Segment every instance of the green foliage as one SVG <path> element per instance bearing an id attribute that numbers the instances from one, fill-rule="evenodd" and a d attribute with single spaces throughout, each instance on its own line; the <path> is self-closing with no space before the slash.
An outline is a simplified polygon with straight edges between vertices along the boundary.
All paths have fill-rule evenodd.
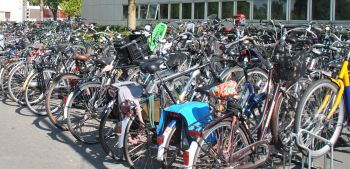
<path id="1" fill-rule="evenodd" d="M 29 4 L 32 5 L 36 5 L 34 6 L 40 5 L 40 0 L 28 0 Z"/>
<path id="2" fill-rule="evenodd" d="M 68 17 L 81 16 L 82 6 L 82 0 L 63 0 L 63 1 L 60 5 L 61 9 L 62 8 L 64 12 L 67 16 Z"/>

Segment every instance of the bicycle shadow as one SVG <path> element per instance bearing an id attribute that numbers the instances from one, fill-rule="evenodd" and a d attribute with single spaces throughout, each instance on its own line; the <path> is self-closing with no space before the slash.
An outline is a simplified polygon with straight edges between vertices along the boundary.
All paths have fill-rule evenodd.
<path id="1" fill-rule="evenodd" d="M 47 117 L 43 116 L 38 116 L 33 122 L 34 125 L 38 128 L 47 132 L 46 134 L 52 139 L 61 143 L 64 143 L 69 145 L 74 151 L 78 153 L 83 157 L 83 161 L 88 163 L 94 167 L 94 168 L 105 169 L 115 168 L 120 168 L 120 165 L 122 165 L 126 168 L 128 168 L 127 163 L 123 161 L 120 160 L 118 161 L 111 158 L 104 152 L 100 144 L 87 145 L 82 143 L 78 141 L 71 135 L 69 131 L 63 131 L 57 128 L 53 125 L 51 123 Z M 118 164 L 118 166 L 114 165 Z"/>
<path id="2" fill-rule="evenodd" d="M 1 102 L 4 104 L 8 106 L 17 107 L 19 106 L 19 104 L 8 98 L 4 96 L 1 96 Z"/>
<path id="3" fill-rule="evenodd" d="M 30 111 L 27 107 L 23 106 L 19 106 L 15 111 L 16 113 L 23 116 L 31 117 L 38 116 L 36 115 Z"/>

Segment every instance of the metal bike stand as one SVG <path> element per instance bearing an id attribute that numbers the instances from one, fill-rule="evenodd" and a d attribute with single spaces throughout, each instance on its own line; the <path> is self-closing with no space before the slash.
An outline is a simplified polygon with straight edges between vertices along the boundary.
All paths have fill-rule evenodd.
<path id="1" fill-rule="evenodd" d="M 298 132 L 296 141 L 297 145 L 308 152 L 308 157 L 304 158 L 304 154 L 302 158 L 302 163 L 303 167 L 301 168 L 304 168 L 305 161 L 303 160 L 307 158 L 308 162 L 308 169 L 311 169 L 312 163 L 312 158 L 311 151 L 308 147 L 304 146 L 300 139 L 303 133 L 305 133 L 310 135 L 315 138 L 313 139 L 318 139 L 323 142 L 330 146 L 330 151 L 331 155 L 330 160 L 330 169 L 333 169 L 334 149 L 334 147 L 332 143 L 328 140 L 324 138 L 314 134 L 306 130 L 302 129 Z M 324 156 L 324 169 L 326 169 L 326 165 L 327 165 L 326 161 L 327 157 L 327 152 Z"/>
<path id="2" fill-rule="evenodd" d="M 293 149 L 295 144 L 294 137 L 295 139 L 297 135 L 295 133 L 291 133 L 290 137 L 292 138 L 290 138 L 292 141 L 290 147 L 289 145 L 289 150 L 288 154 L 287 152 L 284 152 L 283 157 L 283 169 L 291 169 L 291 164 L 293 153 Z M 287 165 L 286 166 L 287 162 L 286 164 L 286 158 L 288 158 L 288 167 L 286 167 Z"/>

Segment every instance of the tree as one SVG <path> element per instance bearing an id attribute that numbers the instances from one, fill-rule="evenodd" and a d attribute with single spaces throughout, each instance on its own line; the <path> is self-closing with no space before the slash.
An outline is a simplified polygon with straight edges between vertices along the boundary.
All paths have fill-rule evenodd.
<path id="1" fill-rule="evenodd" d="M 69 18 L 76 16 L 81 16 L 82 4 L 82 0 L 64 0 L 60 5 L 61 9 L 62 8 L 64 12 L 67 16 Z"/>
<path id="2" fill-rule="evenodd" d="M 45 5 L 48 6 L 51 11 L 53 15 L 53 19 L 56 20 L 57 20 L 57 14 L 59 5 L 62 0 L 44 0 L 46 1 Z"/>
<path id="3" fill-rule="evenodd" d="M 128 26 L 129 28 L 134 30 L 135 28 L 136 30 L 136 0 L 128 0 Z"/>

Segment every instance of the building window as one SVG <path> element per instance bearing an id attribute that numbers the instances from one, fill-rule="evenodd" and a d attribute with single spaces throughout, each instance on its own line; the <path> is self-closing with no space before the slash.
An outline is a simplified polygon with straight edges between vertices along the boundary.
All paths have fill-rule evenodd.
<path id="1" fill-rule="evenodd" d="M 262 20 L 266 20 L 267 18 L 267 0 L 254 0 L 253 5 L 254 5 L 253 8 L 253 19 Z"/>
<path id="2" fill-rule="evenodd" d="M 194 19 L 204 19 L 204 14 L 205 4 L 203 3 L 195 3 L 194 6 Z"/>
<path id="3" fill-rule="evenodd" d="M 233 3 L 233 1 L 230 1 L 226 2 L 222 2 L 222 11 L 221 16 L 223 19 L 227 18 L 231 18 L 233 14 L 233 6 L 234 8 Z"/>
<path id="4" fill-rule="evenodd" d="M 192 9 L 192 3 L 182 3 L 182 19 L 191 19 Z"/>
<path id="5" fill-rule="evenodd" d="M 286 20 L 286 16 L 287 0 L 272 0 L 271 3 L 271 19 L 280 20 Z"/>
<path id="6" fill-rule="evenodd" d="M 123 5 L 123 19 L 127 19 L 128 17 L 128 5 Z"/>
<path id="7" fill-rule="evenodd" d="M 148 10 L 147 15 L 147 19 L 156 19 L 157 15 L 157 6 L 158 8 L 157 4 L 150 4 Z"/>
<path id="8" fill-rule="evenodd" d="M 179 19 L 179 4 L 171 4 L 171 19 Z"/>
<path id="9" fill-rule="evenodd" d="M 220 3 L 216 2 L 208 2 L 208 7 L 207 5 L 208 10 L 207 8 L 208 17 L 209 16 L 214 14 L 218 16 L 218 9 L 219 5 L 218 4 Z"/>
<path id="10" fill-rule="evenodd" d="M 160 14 L 159 15 L 160 19 L 168 19 L 168 4 L 160 4 Z"/>
<path id="11" fill-rule="evenodd" d="M 336 0 L 336 4 L 335 17 L 336 20 L 350 20 L 350 12 L 349 8 L 350 4 L 350 0 Z"/>
<path id="12" fill-rule="evenodd" d="M 237 13 L 240 13 L 245 15 L 248 20 L 250 17 L 250 2 L 248 1 L 237 1 Z"/>
<path id="13" fill-rule="evenodd" d="M 147 4 L 141 4 L 140 7 L 140 19 L 146 19 L 148 6 Z"/>
<path id="14" fill-rule="evenodd" d="M 315 1 L 313 1 L 312 6 L 312 20 L 329 20 L 330 18 L 330 0 L 317 0 L 317 2 Z"/>
<path id="15" fill-rule="evenodd" d="M 307 18 L 308 5 L 308 1 L 306 0 L 291 0 L 291 20 L 306 20 Z"/>

